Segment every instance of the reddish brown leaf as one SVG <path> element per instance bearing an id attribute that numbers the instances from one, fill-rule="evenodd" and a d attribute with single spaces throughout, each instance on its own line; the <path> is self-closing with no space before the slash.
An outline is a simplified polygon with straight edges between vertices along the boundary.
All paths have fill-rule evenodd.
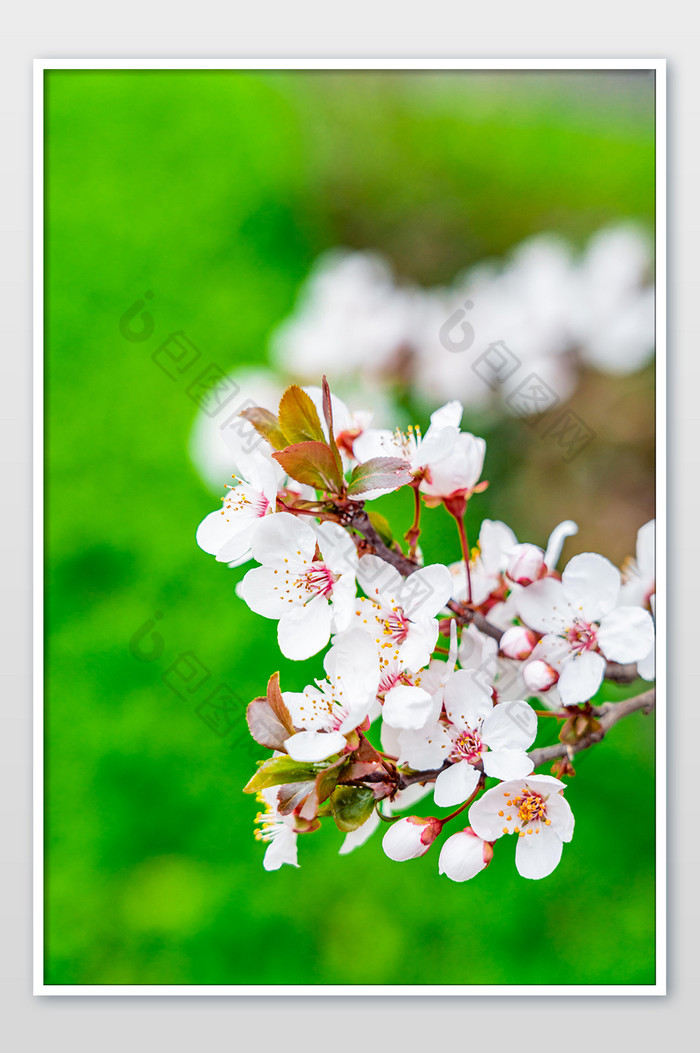
<path id="1" fill-rule="evenodd" d="M 291 477 L 302 483 L 310 485 L 316 489 L 333 493 L 342 493 L 344 481 L 330 447 L 324 442 L 304 441 L 290 446 L 272 455 Z"/>
<path id="2" fill-rule="evenodd" d="M 241 411 L 240 416 L 249 421 L 253 426 L 270 444 L 275 450 L 284 449 L 289 443 L 281 428 L 277 417 L 269 411 L 261 407 L 252 407 Z"/>
<path id="3" fill-rule="evenodd" d="M 357 495 L 374 489 L 397 488 L 409 482 L 412 477 L 410 468 L 406 462 L 399 458 L 385 457 L 376 457 L 356 466 L 352 474 L 348 487 L 348 495 Z"/>

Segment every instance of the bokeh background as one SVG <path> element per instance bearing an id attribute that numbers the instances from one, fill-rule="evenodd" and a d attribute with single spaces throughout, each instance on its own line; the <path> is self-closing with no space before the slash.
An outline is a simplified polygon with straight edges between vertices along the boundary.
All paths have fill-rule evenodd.
<path id="1" fill-rule="evenodd" d="M 513 844 L 501 844 L 489 871 L 461 886 L 437 875 L 437 852 L 400 866 L 384 858 L 378 837 L 345 858 L 337 855 L 342 837 L 332 826 L 299 841 L 300 868 L 265 874 L 251 830 L 257 802 L 241 793 L 257 756 L 239 718 L 276 668 L 285 689 L 300 690 L 320 669 L 320 662 L 290 664 L 277 652 L 275 624 L 253 615 L 233 594 L 244 569 L 230 570 L 196 548 L 194 529 L 215 503 L 187 454 L 197 406 L 184 376 L 169 377 L 152 355 L 172 333 L 182 333 L 201 351 L 200 364 L 224 371 L 267 363 L 270 334 L 293 309 L 298 291 L 320 253 L 339 246 L 380 251 L 400 278 L 430 286 L 541 231 L 559 232 L 579 247 L 600 227 L 624 219 L 652 228 L 654 183 L 653 79 L 644 73 L 474 73 L 51 71 L 46 74 L 46 982 L 50 984 L 640 984 L 654 981 L 654 769 L 652 720 L 638 715 L 617 726 L 606 741 L 582 756 L 567 794 L 577 819 L 576 835 L 550 879 L 527 883 L 513 870 Z M 465 420 L 488 437 L 487 490 L 470 508 L 472 539 L 484 517 L 506 519 L 521 539 L 543 544 L 553 524 L 571 516 L 582 528 L 564 554 L 594 549 L 619 562 L 634 552 L 636 530 L 653 515 L 653 366 L 623 378 L 585 371 L 570 403 L 597 436 L 571 464 L 527 422 L 511 417 Z M 430 561 L 459 558 L 447 515 L 427 516 L 422 548 Z M 152 317 L 153 333 L 140 342 L 123 338 L 119 322 L 140 298 Z M 384 513 L 410 526 L 410 494 L 385 499 Z M 333 384 L 333 347 L 328 348 L 327 374 Z"/>

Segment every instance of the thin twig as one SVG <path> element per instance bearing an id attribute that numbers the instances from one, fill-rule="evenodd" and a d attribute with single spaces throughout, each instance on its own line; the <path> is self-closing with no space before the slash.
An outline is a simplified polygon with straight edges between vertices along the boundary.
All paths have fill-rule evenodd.
<path id="1" fill-rule="evenodd" d="M 365 537 L 379 557 L 399 571 L 405 577 L 422 568 L 419 564 L 410 559 L 401 552 L 388 547 L 374 528 L 365 510 L 357 510 L 352 514 L 350 525 Z M 505 631 L 491 624 L 483 615 L 454 600 L 450 600 L 446 605 L 461 625 L 473 624 L 483 633 L 499 642 Z M 605 678 L 618 683 L 631 683 L 638 678 L 636 664 L 623 665 L 608 661 L 605 672 Z"/>
<path id="2" fill-rule="evenodd" d="M 569 744 L 559 742 L 554 745 L 533 750 L 528 753 L 536 768 L 548 762 L 565 756 L 569 757 L 590 747 L 601 740 L 614 724 L 634 712 L 641 710 L 648 714 L 654 709 L 656 693 L 655 687 L 637 696 L 618 702 L 607 702 L 593 711 L 601 728 L 586 735 L 575 743 Z"/>
<path id="3" fill-rule="evenodd" d="M 573 744 L 559 742 L 551 746 L 538 748 L 529 752 L 535 768 L 564 756 L 571 756 L 599 742 L 617 722 L 634 712 L 641 711 L 649 714 L 655 707 L 655 687 L 637 696 L 618 702 L 606 702 L 593 710 L 593 714 L 597 719 L 600 726 L 599 730 L 590 733 Z M 451 765 L 447 760 L 441 767 L 424 771 L 412 771 L 400 774 L 398 788 L 403 789 L 416 783 L 423 784 L 434 782 L 439 774 Z M 482 771 L 482 765 L 479 761 L 474 766 Z"/>

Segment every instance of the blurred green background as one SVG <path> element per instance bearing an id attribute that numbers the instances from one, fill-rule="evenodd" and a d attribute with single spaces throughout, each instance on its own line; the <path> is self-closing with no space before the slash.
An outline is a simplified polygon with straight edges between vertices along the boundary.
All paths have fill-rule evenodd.
<path id="1" fill-rule="evenodd" d="M 269 332 L 290 311 L 299 285 L 320 251 L 339 245 L 383 251 L 400 275 L 432 285 L 540 230 L 557 230 L 581 245 L 598 227 L 623 217 L 653 222 L 653 82 L 647 74 L 51 71 L 46 74 L 46 640 L 46 982 L 50 984 L 640 984 L 654 981 L 654 777 L 652 720 L 636 715 L 615 728 L 608 740 L 582 756 L 567 794 L 577 819 L 576 835 L 550 879 L 527 883 L 513 870 L 513 843 L 500 843 L 490 870 L 461 886 L 437 875 L 437 851 L 401 866 L 384 858 L 378 837 L 348 857 L 336 856 L 342 837 L 331 825 L 299 841 L 300 868 L 264 873 L 261 846 L 251 837 L 256 801 L 240 793 L 258 753 L 241 733 L 239 713 L 279 667 L 284 689 L 299 689 L 320 671 L 320 660 L 296 665 L 279 657 L 274 623 L 253 615 L 232 593 L 245 568 L 232 572 L 195 547 L 194 528 L 214 504 L 187 458 L 187 440 L 196 410 L 184 379 L 170 379 L 150 357 L 167 335 L 181 331 L 221 369 L 264 362 Z M 635 530 L 653 514 L 653 372 L 621 380 L 587 376 L 574 401 L 592 427 L 605 424 L 607 437 L 569 467 L 516 420 L 489 433 L 488 490 L 471 508 L 473 541 L 482 517 L 506 518 L 522 539 L 543 543 L 552 524 L 571 515 L 583 528 L 564 554 L 594 548 L 617 560 L 634 551 Z M 119 318 L 148 290 L 155 329 L 150 340 L 131 344 L 120 335 Z M 436 512 L 423 541 L 428 560 L 459 558 L 446 515 Z M 234 728 L 212 728 L 206 697 L 219 688 L 233 696 Z M 398 494 L 385 503 L 401 531 L 411 524 L 410 495 Z M 188 661 L 207 680 L 181 678 Z"/>

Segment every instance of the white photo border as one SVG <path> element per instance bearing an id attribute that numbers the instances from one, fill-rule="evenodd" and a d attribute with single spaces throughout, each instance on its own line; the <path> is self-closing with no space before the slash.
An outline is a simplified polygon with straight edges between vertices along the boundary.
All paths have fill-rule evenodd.
<path id="1" fill-rule="evenodd" d="M 595 996 L 666 995 L 667 965 L 666 898 L 667 876 L 666 815 L 667 783 L 667 729 L 666 706 L 667 666 L 667 426 L 666 153 L 666 59 L 502 59 L 364 58 L 350 59 L 290 58 L 182 59 L 143 58 L 68 59 L 34 59 L 33 142 L 33 994 L 37 996 L 339 996 L 552 996 L 591 995 Z M 58 69 L 103 70 L 429 70 L 452 71 L 467 70 L 591 70 L 635 70 L 655 73 L 655 181 L 656 423 L 656 675 L 656 983 L 648 985 L 192 985 L 47 985 L 44 981 L 44 402 L 44 72 Z"/>

